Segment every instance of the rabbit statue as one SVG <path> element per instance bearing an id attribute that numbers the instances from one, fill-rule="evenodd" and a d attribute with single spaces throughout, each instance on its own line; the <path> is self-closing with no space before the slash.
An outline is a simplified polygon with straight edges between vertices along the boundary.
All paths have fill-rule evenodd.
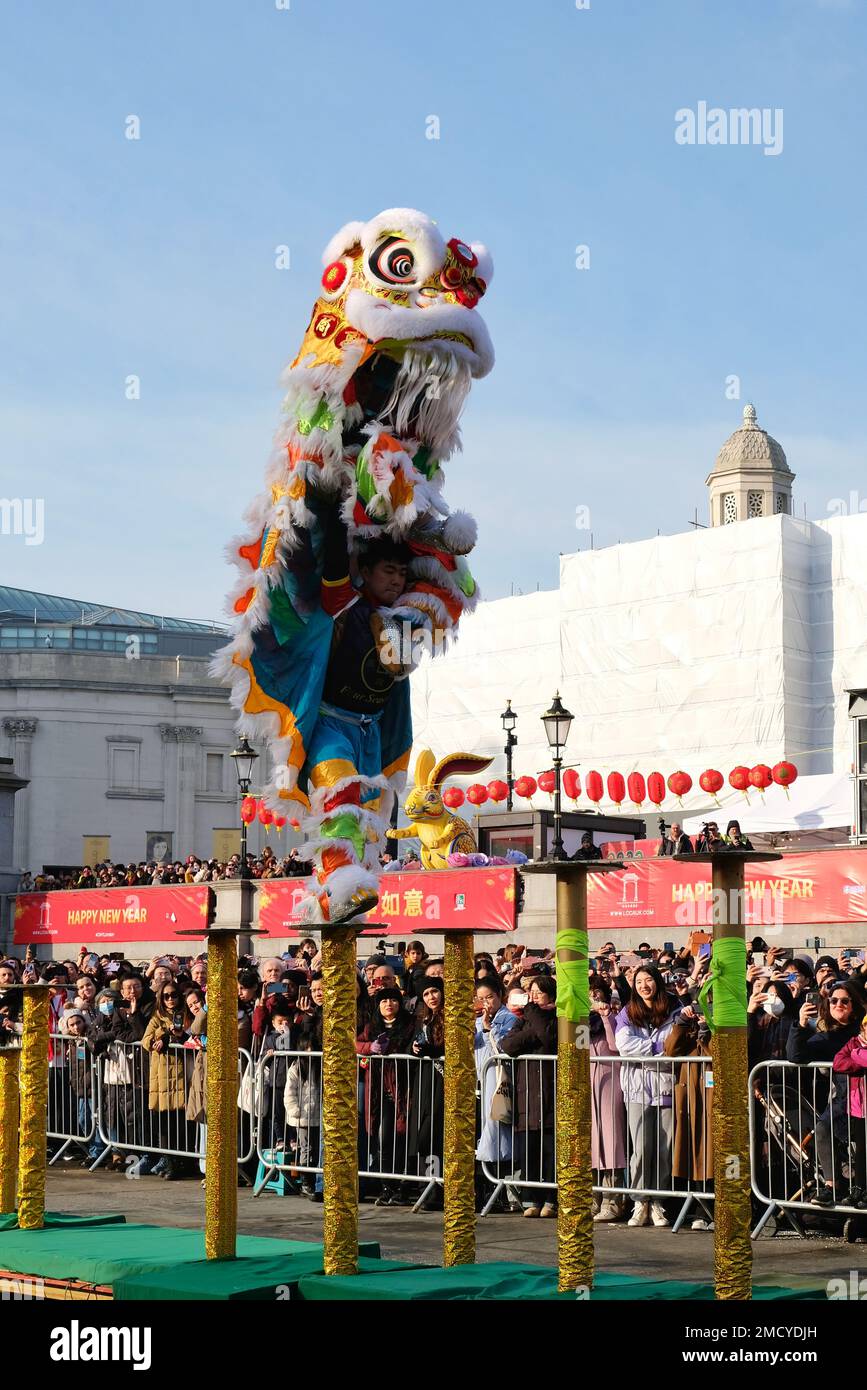
<path id="1" fill-rule="evenodd" d="M 421 843 L 421 861 L 426 870 L 449 869 L 448 854 L 459 852 L 471 854 L 477 850 L 476 840 L 468 823 L 445 807 L 442 799 L 441 784 L 450 775 L 480 772 L 491 765 L 493 758 L 464 753 L 449 754 L 436 762 L 432 750 L 424 749 L 418 754 L 414 774 L 415 783 L 404 804 L 404 809 L 411 822 L 408 827 L 399 829 L 389 828 L 386 833 L 391 839 L 418 838 Z"/>

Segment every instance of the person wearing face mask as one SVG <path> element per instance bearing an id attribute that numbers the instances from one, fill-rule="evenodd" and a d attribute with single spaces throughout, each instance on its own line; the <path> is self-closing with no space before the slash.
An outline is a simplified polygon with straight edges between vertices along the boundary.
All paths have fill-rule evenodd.
<path id="1" fill-rule="evenodd" d="M 385 987 L 374 994 L 369 1019 L 356 1041 L 356 1054 L 371 1059 L 363 1072 L 364 1082 L 363 1113 L 367 1144 L 363 1168 L 398 1173 L 406 1171 L 408 1119 L 411 1092 L 412 1066 L 408 1059 L 416 1029 L 414 1017 L 406 1008 L 399 987 Z M 402 1184 L 394 1179 L 384 1179 L 376 1205 L 404 1205 L 409 1198 L 405 1197 Z"/>
<path id="2" fill-rule="evenodd" d="M 786 1051 L 788 1060 L 800 1065 L 816 1062 L 832 1062 L 843 1046 L 860 1033 L 865 1011 L 857 992 L 848 982 L 837 981 L 830 994 L 820 997 L 819 1004 L 807 999 L 801 1004 L 797 1021 L 789 1031 Z M 815 1130 L 816 1155 L 821 1174 L 811 1201 L 815 1206 L 829 1207 L 844 1199 L 849 1185 L 842 1178 L 842 1161 L 848 1150 L 848 1120 L 847 1089 L 840 1079 L 829 1079 L 824 1070 L 812 1070 L 804 1075 L 804 1090 L 818 1115 Z M 862 1194 L 858 1192 L 856 1201 L 845 1205 L 856 1205 Z"/>
<path id="3" fill-rule="evenodd" d="M 753 986 L 748 1005 L 748 1054 L 750 1070 L 761 1063 L 785 1059 L 789 1033 L 798 1016 L 798 1009 L 788 984 L 781 980 L 768 981 L 761 976 L 753 980 Z"/>

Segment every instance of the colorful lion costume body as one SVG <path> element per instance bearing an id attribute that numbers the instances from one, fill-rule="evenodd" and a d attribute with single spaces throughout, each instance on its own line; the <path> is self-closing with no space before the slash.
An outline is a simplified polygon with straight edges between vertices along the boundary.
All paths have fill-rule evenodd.
<path id="1" fill-rule="evenodd" d="M 413 210 L 397 209 L 343 227 L 324 250 L 322 288 L 298 355 L 286 373 L 285 419 L 276 436 L 263 493 L 247 513 L 248 531 L 228 548 L 242 576 L 229 598 L 234 630 L 231 642 L 215 657 L 213 672 L 230 685 L 240 733 L 267 742 L 273 767 L 261 794 L 268 807 L 283 814 L 296 802 L 319 884 L 308 909 L 309 920 L 337 921 L 366 910 L 376 902 L 378 861 L 394 793 L 403 787 L 412 741 L 408 676 L 424 650 L 435 654 L 453 634 L 463 613 L 474 608 L 479 594 L 465 558 L 475 543 L 476 525 L 465 513 L 451 512 L 443 496 L 443 463 L 459 445 L 458 421 L 472 379 L 489 373 L 494 350 L 476 306 L 491 280 L 492 264 L 484 246 L 444 240 L 432 220 Z M 358 561 L 383 538 L 401 547 L 407 562 L 405 588 L 391 606 L 379 606 L 367 617 L 357 608 Z M 365 621 L 352 639 L 359 651 L 355 699 L 328 698 L 338 641 L 359 626 L 359 614 Z M 370 713 L 358 705 L 369 687 Z"/>

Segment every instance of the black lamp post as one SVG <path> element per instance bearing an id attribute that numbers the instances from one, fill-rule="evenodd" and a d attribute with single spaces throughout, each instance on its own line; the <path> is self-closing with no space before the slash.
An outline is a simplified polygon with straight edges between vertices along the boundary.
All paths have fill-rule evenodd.
<path id="1" fill-rule="evenodd" d="M 252 780 L 252 768 L 259 755 L 248 743 L 247 737 L 243 735 L 238 746 L 230 755 L 234 761 L 241 798 L 248 796 Z M 246 880 L 250 878 L 250 874 L 247 859 L 247 823 L 242 817 L 241 822 L 241 851 L 240 878 Z"/>
<path id="2" fill-rule="evenodd" d="M 514 783 L 512 767 L 512 751 L 518 741 L 514 731 L 518 718 L 511 708 L 511 701 L 507 700 L 506 708 L 501 717 L 501 722 L 506 735 L 505 749 L 507 768 L 507 784 L 508 788 L 507 803 L 507 810 L 511 811 L 513 807 L 513 789 Z"/>
<path id="3" fill-rule="evenodd" d="M 567 858 L 564 848 L 561 831 L 561 782 L 562 756 L 574 716 L 562 705 L 558 691 L 550 708 L 542 717 L 547 739 L 553 755 L 555 778 L 554 803 L 554 838 L 549 858 L 562 861 Z"/>

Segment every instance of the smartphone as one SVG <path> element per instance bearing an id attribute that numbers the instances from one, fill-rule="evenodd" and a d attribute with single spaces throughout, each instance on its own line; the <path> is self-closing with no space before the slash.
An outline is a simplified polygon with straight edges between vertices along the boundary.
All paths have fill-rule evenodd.
<path id="1" fill-rule="evenodd" d="M 175 1030 L 179 1030 L 183 1029 L 184 1023 L 184 1015 L 182 1011 L 174 1011 L 172 1018 L 173 1027 Z"/>
<path id="2" fill-rule="evenodd" d="M 286 993 L 286 984 L 283 982 L 271 982 L 266 985 L 265 991 L 266 997 Z"/>
<path id="3" fill-rule="evenodd" d="M 763 966 L 765 963 L 765 952 L 752 952 L 752 960 L 753 964 Z"/>
<path id="4" fill-rule="evenodd" d="M 671 941 L 665 941 L 663 947 L 663 951 L 669 953 L 674 954 L 674 943 Z"/>
<path id="5" fill-rule="evenodd" d="M 509 999 L 514 1006 L 522 1008 L 527 1006 L 529 1002 L 529 997 L 527 993 L 523 991 L 512 990 L 509 995 Z"/>
<path id="6" fill-rule="evenodd" d="M 806 992 L 805 997 L 805 1002 L 818 1008 L 821 996 L 820 991 L 816 990 L 811 990 Z"/>
<path id="7" fill-rule="evenodd" d="M 699 959 L 707 959 L 711 954 L 711 943 L 703 943 L 699 948 Z"/>
<path id="8" fill-rule="evenodd" d="M 121 951 L 109 952 L 109 959 L 118 963 L 122 962 L 125 958 L 124 953 Z"/>

